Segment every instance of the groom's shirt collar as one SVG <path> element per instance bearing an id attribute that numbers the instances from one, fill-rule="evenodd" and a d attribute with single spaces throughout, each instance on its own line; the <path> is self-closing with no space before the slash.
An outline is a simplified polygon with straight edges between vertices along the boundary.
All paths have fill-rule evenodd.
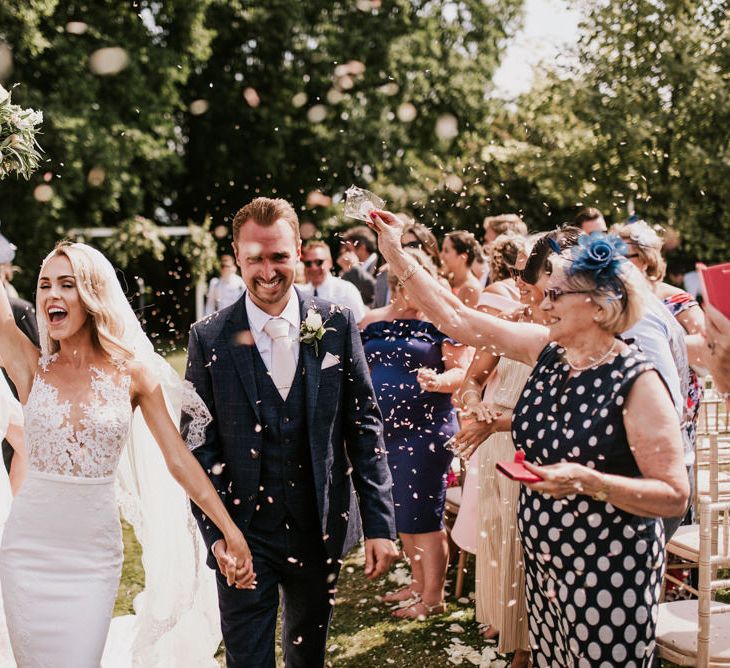
<path id="1" fill-rule="evenodd" d="M 265 325 L 273 317 L 255 305 L 247 290 L 245 300 L 246 310 L 248 317 L 250 328 L 255 339 L 261 334 Z M 282 312 L 278 317 L 285 319 L 290 325 L 290 332 L 292 327 L 298 333 L 300 328 L 301 318 L 298 295 L 295 290 L 292 290 L 291 295 L 287 304 Z"/>

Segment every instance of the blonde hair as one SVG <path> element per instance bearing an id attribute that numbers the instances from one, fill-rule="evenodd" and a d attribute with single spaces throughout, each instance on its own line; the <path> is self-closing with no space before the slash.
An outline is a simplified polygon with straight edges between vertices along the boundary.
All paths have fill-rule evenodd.
<path id="1" fill-rule="evenodd" d="M 666 273 L 666 263 L 661 252 L 664 241 L 654 232 L 654 236 L 645 234 L 646 242 L 642 242 L 633 232 L 640 223 L 631 224 L 616 224 L 611 227 L 611 233 L 619 236 L 629 247 L 631 253 L 636 252 L 646 266 L 644 273 L 649 280 L 657 283 L 662 281 Z"/>
<path id="2" fill-rule="evenodd" d="M 499 236 L 492 242 L 486 248 L 490 270 L 490 280 L 493 281 L 503 280 L 512 277 L 519 254 L 525 250 L 526 241 L 525 237 L 507 233 Z"/>
<path id="3" fill-rule="evenodd" d="M 593 274 L 588 272 L 576 272 L 571 274 L 567 271 L 571 263 L 569 251 L 564 255 L 550 257 L 552 276 L 559 276 L 558 280 L 570 291 L 585 291 L 593 303 L 601 309 L 603 315 L 595 321 L 601 328 L 612 334 L 619 334 L 628 330 L 643 317 L 649 295 L 648 287 L 639 270 L 629 261 L 623 261 L 619 274 L 616 278 L 616 290 L 610 288 L 598 287 Z"/>
<path id="4" fill-rule="evenodd" d="M 97 258 L 97 254 L 84 244 L 61 241 L 45 259 L 41 268 L 41 275 L 46 264 L 55 257 L 65 256 L 70 262 L 81 304 L 89 317 L 93 341 L 106 355 L 111 360 L 128 361 L 134 357 L 133 350 L 124 343 L 124 315 L 115 311 L 106 271 Z M 60 348 L 59 342 L 51 338 L 44 326 L 45 341 L 41 341 L 48 354 L 56 353 Z M 40 317 L 47 317 L 44 311 Z"/>
<path id="5" fill-rule="evenodd" d="M 526 236 L 528 232 L 527 226 L 523 220 L 518 214 L 508 214 L 486 217 L 483 222 L 483 227 L 485 232 L 491 229 L 497 236 L 504 234 L 512 234 Z"/>

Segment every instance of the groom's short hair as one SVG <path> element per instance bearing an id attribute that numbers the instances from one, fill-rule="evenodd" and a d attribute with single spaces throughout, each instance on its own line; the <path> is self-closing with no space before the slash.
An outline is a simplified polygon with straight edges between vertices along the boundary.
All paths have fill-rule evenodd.
<path id="1" fill-rule="evenodd" d="M 278 220 L 283 219 L 289 224 L 294 232 L 297 245 L 300 241 L 299 224 L 297 213 L 289 202 L 281 198 L 274 199 L 265 197 L 258 197 L 244 206 L 236 213 L 232 224 L 234 241 L 236 240 L 240 227 L 249 220 L 263 226 L 273 225 Z"/>

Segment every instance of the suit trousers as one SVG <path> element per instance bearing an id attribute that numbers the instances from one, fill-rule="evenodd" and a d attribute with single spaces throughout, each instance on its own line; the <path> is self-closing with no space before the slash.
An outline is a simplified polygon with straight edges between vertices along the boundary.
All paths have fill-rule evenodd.
<path id="1" fill-rule="evenodd" d="M 286 668 L 314 668 L 324 665 L 327 637 L 333 610 L 336 585 L 341 563 L 327 556 L 321 534 L 317 531 L 303 531 L 296 528 L 291 521 L 285 521 L 273 530 L 256 527 L 254 523 L 245 533 L 253 558 L 253 566 L 258 578 L 255 590 L 240 590 L 229 586 L 218 570 L 217 580 L 222 632 L 226 650 L 226 664 L 228 668 L 275 668 L 275 634 L 280 595 L 282 602 L 282 648 Z"/>

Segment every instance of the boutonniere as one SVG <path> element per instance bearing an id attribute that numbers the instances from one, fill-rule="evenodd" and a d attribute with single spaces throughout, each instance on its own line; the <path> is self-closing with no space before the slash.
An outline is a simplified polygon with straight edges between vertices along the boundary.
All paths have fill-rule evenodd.
<path id="1" fill-rule="evenodd" d="M 324 336 L 327 331 L 334 330 L 334 328 L 326 328 L 325 325 L 327 321 L 323 321 L 322 317 L 319 312 L 312 308 L 308 309 L 306 318 L 302 322 L 300 328 L 300 342 L 314 346 L 315 354 L 318 357 L 318 344 Z"/>

